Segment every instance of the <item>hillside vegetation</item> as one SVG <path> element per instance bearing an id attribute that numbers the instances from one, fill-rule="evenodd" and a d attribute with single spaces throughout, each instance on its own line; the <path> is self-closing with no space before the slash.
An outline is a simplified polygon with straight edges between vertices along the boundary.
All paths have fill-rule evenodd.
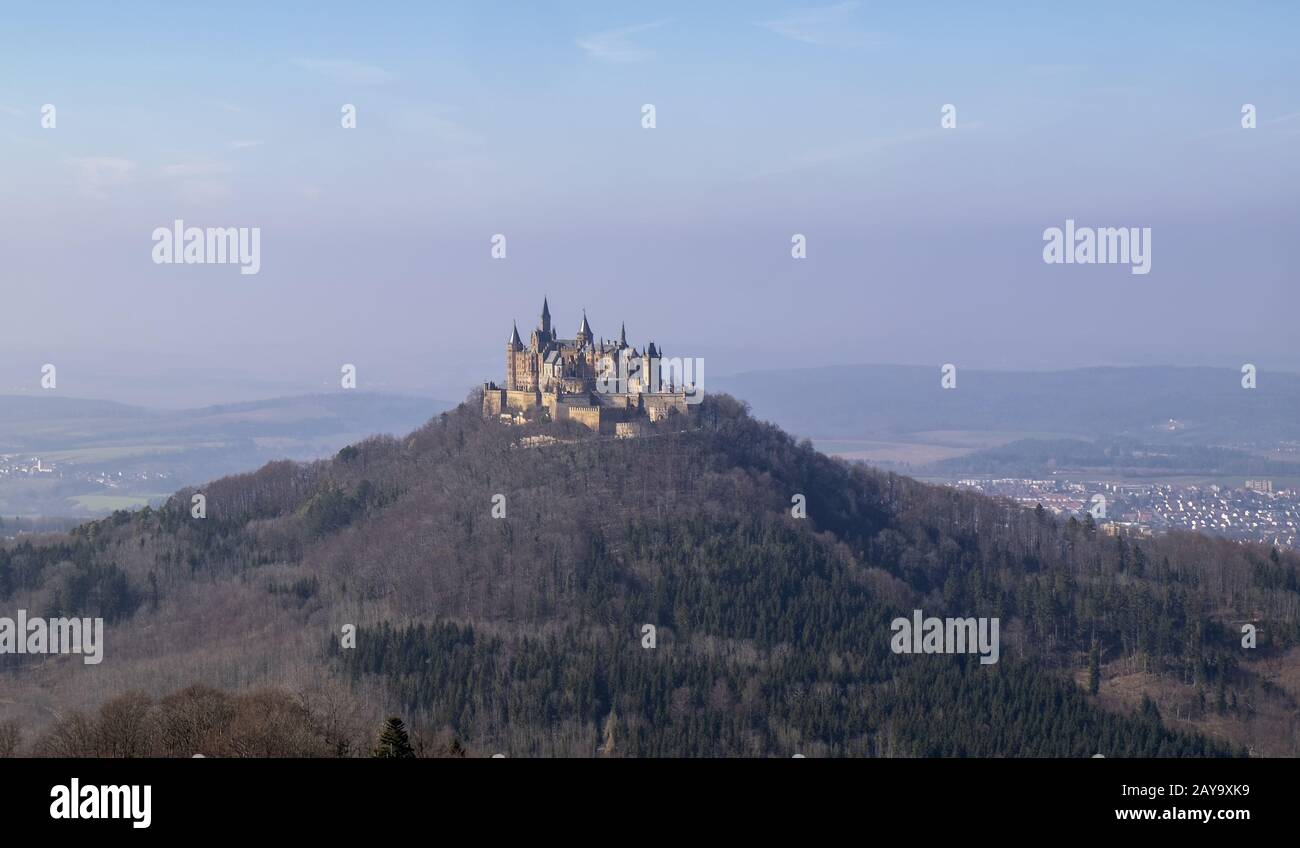
<path id="1" fill-rule="evenodd" d="M 117 514 L 64 535 L 7 544 L 0 552 L 0 611 L 104 616 L 108 622 L 104 663 L 5 657 L 0 717 L 18 720 L 27 750 L 46 751 L 67 735 L 70 708 L 89 711 L 134 691 L 161 728 L 167 715 L 154 701 L 196 683 L 240 693 L 267 686 L 298 693 L 304 725 L 332 727 L 303 734 L 302 754 L 365 752 L 365 736 L 385 714 L 401 713 L 418 732 L 474 754 L 546 755 L 1185 756 L 1299 753 L 1300 556 L 1187 534 L 1140 540 L 1109 537 L 1080 522 L 830 459 L 749 413 L 728 396 L 713 396 L 681 431 L 676 421 L 641 439 L 608 439 L 560 424 L 512 428 L 479 418 L 475 397 L 405 438 L 373 437 L 316 464 L 279 463 L 206 485 L 207 518 L 192 518 L 189 489 L 156 510 Z M 1001 661 L 982 666 L 976 656 L 894 655 L 889 622 L 917 609 L 929 616 L 1000 617 Z M 260 695 L 240 704 L 273 703 L 278 716 L 292 716 L 282 697 Z M 1241 647 L 1241 624 L 1258 625 L 1258 648 Z M 341 644 L 345 624 L 357 627 L 355 648 Z M 806 498 L 807 518 L 791 515 L 795 495 Z M 655 647 L 644 647 L 644 625 L 655 627 Z"/>

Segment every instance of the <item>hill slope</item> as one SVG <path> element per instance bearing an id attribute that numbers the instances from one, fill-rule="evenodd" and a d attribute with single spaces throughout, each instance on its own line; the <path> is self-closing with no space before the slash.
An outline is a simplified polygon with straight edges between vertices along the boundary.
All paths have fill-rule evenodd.
<path id="1" fill-rule="evenodd" d="M 403 439 L 371 438 L 313 465 L 280 463 L 206 485 L 207 518 L 191 518 L 189 490 L 159 509 L 120 514 L 39 543 L 11 544 L 0 553 L 0 606 L 108 618 L 106 661 L 92 668 L 62 658 L 10 670 L 0 716 L 17 715 L 31 732 L 72 706 L 88 707 L 134 688 L 158 695 L 197 681 L 233 690 L 262 685 L 311 690 L 323 676 L 345 683 L 353 712 L 400 711 L 420 727 L 453 735 L 475 753 L 687 755 L 1203 755 L 1250 749 L 1257 754 L 1296 755 L 1300 557 L 1184 534 L 1139 541 L 1103 537 L 1093 527 L 830 459 L 750 416 L 730 397 L 709 397 L 690 429 L 627 440 L 603 439 L 558 424 L 511 429 L 480 419 L 471 401 Z M 982 666 L 975 656 L 902 656 L 890 652 L 890 621 L 920 608 L 926 615 L 1001 618 L 1001 661 Z M 1260 624 L 1259 648 L 1243 650 L 1237 625 L 1246 619 Z M 1082 687 L 1094 644 L 1101 686 L 1095 697 Z M 358 627 L 355 649 L 339 644 L 345 624 Z M 794 496 L 806 497 L 807 518 L 791 515 Z M 644 641 L 645 624 L 656 627 L 653 648 Z"/>

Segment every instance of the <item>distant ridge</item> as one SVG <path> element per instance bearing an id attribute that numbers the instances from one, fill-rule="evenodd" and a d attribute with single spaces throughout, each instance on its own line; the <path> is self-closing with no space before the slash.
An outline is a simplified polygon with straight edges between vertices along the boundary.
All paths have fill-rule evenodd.
<path id="1" fill-rule="evenodd" d="M 768 419 L 795 433 L 816 438 L 856 437 L 867 434 L 957 430 L 1038 432 L 1069 436 L 1121 436 L 1166 438 L 1194 444 L 1300 439 L 1300 374 L 1270 371 L 1259 362 L 1258 389 L 1242 389 L 1240 372 L 1230 368 L 1159 366 L 1122 368 L 1106 367 L 1056 371 L 998 371 L 961 368 L 958 362 L 957 387 L 948 391 L 940 387 L 940 366 L 867 365 L 755 371 L 714 379 L 711 386 L 746 399 L 758 417 Z M 1172 430 L 1166 426 L 1171 418 L 1178 423 Z"/>
<path id="2" fill-rule="evenodd" d="M 178 410 L 156 410 L 97 399 L 66 398 L 53 393 L 29 396 L 0 396 L 0 455 L 9 455 L 3 466 L 14 472 L 0 475 L 0 514 L 34 516 L 95 515 L 114 509 L 141 506 L 180 486 L 255 468 L 276 459 L 310 460 L 331 454 L 346 444 L 374 433 L 408 433 L 453 404 L 428 398 L 354 391 L 339 391 Z M 37 479 L 24 470 L 34 456 L 56 470 Z"/>
<path id="3" fill-rule="evenodd" d="M 230 427 L 241 427 L 240 437 L 251 429 L 259 434 L 281 435 L 306 422 L 316 422 L 311 431 L 352 433 L 403 432 L 418 426 L 434 414 L 455 406 L 451 402 L 397 394 L 340 391 L 174 410 L 161 410 L 98 399 L 71 398 L 54 395 L 0 395 L 0 452 L 73 449 L 84 446 L 166 434 L 169 438 L 204 435 Z"/>

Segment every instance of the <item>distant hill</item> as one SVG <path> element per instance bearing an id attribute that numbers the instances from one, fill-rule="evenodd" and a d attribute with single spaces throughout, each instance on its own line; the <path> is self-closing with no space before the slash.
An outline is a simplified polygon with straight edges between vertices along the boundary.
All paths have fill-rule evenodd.
<path id="1" fill-rule="evenodd" d="M 1187 534 L 1145 539 L 1106 536 L 1092 525 L 834 460 L 749 415 L 731 397 L 710 395 L 686 431 L 661 423 L 644 439 L 600 438 L 569 423 L 507 427 L 483 419 L 472 402 L 438 416 L 405 438 L 373 437 L 310 464 L 283 462 L 206 484 L 207 518 L 192 518 L 188 489 L 155 510 L 115 514 L 60 537 L 0 544 L 0 608 L 106 617 L 109 636 L 104 662 L 91 673 L 74 660 L 5 665 L 0 718 L 20 721 L 27 751 L 94 751 L 74 711 L 138 690 L 155 697 L 198 683 L 229 690 L 266 686 L 306 693 L 313 750 L 365 751 L 365 738 L 347 737 L 350 717 L 404 716 L 416 732 L 475 755 L 672 756 L 1189 756 L 1299 753 L 1300 555 Z M 931 616 L 1000 618 L 1000 661 L 984 666 L 974 656 L 903 656 L 890 650 L 891 622 L 918 609 Z M 1240 622 L 1259 625 L 1259 647 L 1242 649 Z M 356 627 L 355 647 L 340 644 L 347 624 Z"/>
<path id="2" fill-rule="evenodd" d="M 65 421 L 76 419 L 123 419 L 138 420 L 150 418 L 152 413 L 144 408 L 105 400 L 69 398 L 50 393 L 38 395 L 0 395 L 0 449 L 13 446 L 22 433 L 13 429 L 31 422 Z"/>
<path id="3" fill-rule="evenodd" d="M 1080 437 L 1123 436 L 1191 444 L 1264 443 L 1300 439 L 1300 374 L 1260 370 L 1256 390 L 1242 389 L 1240 372 L 1230 369 L 1187 367 L 1092 368 L 1051 372 L 993 371 L 958 368 L 956 389 L 941 389 L 939 367 L 866 365 L 758 371 L 714 379 L 712 387 L 747 399 L 758 417 L 770 420 L 795 433 L 817 439 L 853 439 L 872 435 L 951 431 L 972 431 L 1049 434 Z"/>
<path id="4" fill-rule="evenodd" d="M 185 485 L 257 467 L 272 459 L 311 459 L 331 454 L 343 445 L 373 433 L 406 433 L 452 405 L 438 400 L 405 396 L 341 391 L 336 393 L 302 396 L 184 410 L 153 410 L 106 401 L 66 398 L 55 395 L 0 396 L 0 454 L 11 457 L 0 469 L 0 515 L 102 515 L 120 506 L 141 505 Z M 34 476 L 12 471 L 37 457 L 56 470 L 54 474 Z"/>
<path id="5" fill-rule="evenodd" d="M 286 435 L 304 439 L 314 436 L 347 433 L 407 432 L 453 404 L 432 399 L 385 394 L 342 391 L 330 394 L 317 394 L 183 410 L 154 410 L 107 401 L 24 395 L 0 396 L 0 453 L 71 450 L 88 447 L 129 443 L 142 444 L 164 440 L 196 442 L 215 437 L 230 439 Z"/>

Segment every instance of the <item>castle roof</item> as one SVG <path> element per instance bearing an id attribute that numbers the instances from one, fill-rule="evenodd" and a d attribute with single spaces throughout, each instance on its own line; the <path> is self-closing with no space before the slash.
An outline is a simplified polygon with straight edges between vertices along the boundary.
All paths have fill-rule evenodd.
<path id="1" fill-rule="evenodd" d="M 577 334 L 580 336 L 589 339 L 593 338 L 593 334 L 589 324 L 584 310 L 581 324 Z"/>
<path id="2" fill-rule="evenodd" d="M 517 330 L 517 324 L 516 322 L 513 328 L 512 335 L 508 343 L 512 349 L 522 349 L 523 345 Z"/>

